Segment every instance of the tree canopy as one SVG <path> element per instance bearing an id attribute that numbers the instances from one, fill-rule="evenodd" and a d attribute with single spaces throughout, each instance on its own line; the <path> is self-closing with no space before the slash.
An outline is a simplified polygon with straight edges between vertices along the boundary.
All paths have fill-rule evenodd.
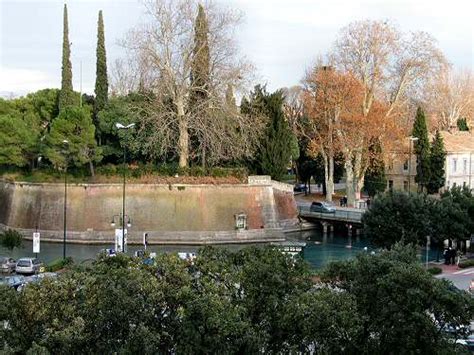
<path id="1" fill-rule="evenodd" d="M 0 327 L 3 350 L 8 352 L 63 353 L 226 353 L 231 354 L 254 353 L 307 353 L 313 351 L 317 354 L 414 352 L 439 353 L 447 349 L 455 353 L 455 344 L 448 342 L 444 329 L 449 326 L 458 327 L 460 337 L 473 315 L 473 301 L 466 293 L 453 291 L 451 283 L 433 278 L 417 262 L 413 248 L 397 246 L 391 251 L 375 255 L 361 254 L 355 260 L 331 264 L 322 274 L 322 282 L 311 281 L 308 265 L 301 258 L 293 259 L 270 247 L 258 248 L 252 247 L 233 252 L 220 248 L 207 247 L 200 250 L 194 262 L 182 260 L 175 254 L 160 254 L 152 265 L 144 265 L 140 259 L 119 255 L 113 258 L 102 256 L 89 267 L 73 267 L 55 279 L 46 279 L 36 284 L 28 284 L 21 293 L 0 285 L 0 321 L 8 326 Z"/>

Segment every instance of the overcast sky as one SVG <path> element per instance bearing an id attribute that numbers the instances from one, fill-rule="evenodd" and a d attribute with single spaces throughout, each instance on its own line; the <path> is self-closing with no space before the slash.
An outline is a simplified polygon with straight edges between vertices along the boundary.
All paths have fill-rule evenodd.
<path id="1" fill-rule="evenodd" d="M 390 19 L 397 23 L 403 31 L 423 30 L 433 35 L 451 63 L 456 66 L 474 69 L 473 50 L 474 0 L 217 0 L 222 3 L 242 10 L 245 15 L 245 21 L 239 28 L 237 33 L 242 52 L 256 67 L 259 80 L 267 83 L 270 90 L 298 84 L 306 69 L 318 55 L 328 52 L 339 29 L 352 21 L 364 19 Z M 64 1 L 54 0 L 0 0 L 0 94 L 4 96 L 10 93 L 17 95 L 49 87 L 60 87 L 62 36 L 62 14 Z M 82 84 L 84 92 L 92 93 L 95 79 L 95 51 L 98 10 L 103 9 L 104 16 L 108 65 L 123 54 L 117 42 L 129 28 L 140 22 L 142 8 L 138 0 L 67 0 L 69 16 L 69 32 L 72 45 L 73 84 L 76 91 L 80 89 L 80 64 L 82 60 Z"/>

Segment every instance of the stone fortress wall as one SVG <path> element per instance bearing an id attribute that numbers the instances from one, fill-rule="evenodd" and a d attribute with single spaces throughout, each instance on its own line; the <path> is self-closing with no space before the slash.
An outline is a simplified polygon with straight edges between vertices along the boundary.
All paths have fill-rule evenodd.
<path id="1" fill-rule="evenodd" d="M 247 184 L 231 185 L 200 185 L 126 184 L 126 215 L 130 216 L 132 225 L 128 230 L 128 243 L 141 243 L 143 233 L 148 232 L 150 244 L 190 244 L 263 242 L 284 240 L 283 229 L 293 227 L 298 223 L 296 206 L 291 185 L 279 183 L 271 180 L 269 176 L 250 176 Z M 15 183 L 0 181 L 0 229 L 13 228 L 22 232 L 27 238 L 31 238 L 33 232 L 37 227 L 41 234 L 41 240 L 62 242 L 63 232 L 64 185 L 60 183 L 55 184 Z M 114 227 L 110 226 L 113 215 L 119 215 L 122 210 L 122 184 L 68 184 L 67 220 L 67 242 L 86 243 L 111 243 L 114 239 Z M 248 230 L 236 231 L 234 214 L 246 213 Z"/>

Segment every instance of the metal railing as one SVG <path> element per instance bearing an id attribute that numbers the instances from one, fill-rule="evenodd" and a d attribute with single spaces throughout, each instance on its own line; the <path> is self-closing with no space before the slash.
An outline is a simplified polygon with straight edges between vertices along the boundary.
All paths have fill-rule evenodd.
<path id="1" fill-rule="evenodd" d="M 344 209 L 336 209 L 335 213 L 319 212 L 314 212 L 310 210 L 310 206 L 298 206 L 298 212 L 301 217 L 306 217 L 315 218 L 323 220 L 328 220 L 348 222 L 357 223 L 361 223 L 362 216 L 365 210 L 358 211 L 354 210 Z"/>

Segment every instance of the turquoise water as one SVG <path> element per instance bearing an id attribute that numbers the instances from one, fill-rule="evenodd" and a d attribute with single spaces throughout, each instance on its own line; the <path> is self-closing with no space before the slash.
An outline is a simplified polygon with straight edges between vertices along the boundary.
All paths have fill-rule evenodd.
<path id="1" fill-rule="evenodd" d="M 336 232 L 323 236 L 321 232 L 317 230 L 308 231 L 286 234 L 288 240 L 302 241 L 306 242 L 306 247 L 304 251 L 304 258 L 315 268 L 320 268 L 332 261 L 345 260 L 355 257 L 358 253 L 365 252 L 371 252 L 374 250 L 367 239 L 362 236 L 358 237 L 348 237 L 346 233 L 340 232 Z M 75 262 L 79 263 L 85 260 L 95 258 L 101 249 L 114 247 L 111 245 L 91 245 L 67 244 L 66 256 L 72 256 Z M 63 244 L 42 242 L 41 245 L 41 252 L 37 257 L 42 261 L 48 263 L 58 258 L 62 258 L 63 252 Z M 32 241 L 25 241 L 22 249 L 16 249 L 11 252 L 6 249 L 0 247 L 0 256 L 10 256 L 16 259 L 23 257 L 31 257 L 35 256 L 32 251 Z M 153 245 L 148 247 L 149 251 L 158 253 L 167 252 L 196 252 L 199 246 L 191 246 L 173 245 L 165 246 Z M 134 251 L 144 248 L 138 245 L 128 246 L 128 253 L 132 255 Z M 223 247 L 233 250 L 237 250 L 247 245 L 225 245 L 219 247 Z M 436 256 L 436 250 L 430 250 L 429 256 L 429 260 L 435 260 Z M 420 251 L 420 260 L 424 263 L 425 257 L 424 251 Z M 363 249 L 367 246 L 367 250 Z"/>

